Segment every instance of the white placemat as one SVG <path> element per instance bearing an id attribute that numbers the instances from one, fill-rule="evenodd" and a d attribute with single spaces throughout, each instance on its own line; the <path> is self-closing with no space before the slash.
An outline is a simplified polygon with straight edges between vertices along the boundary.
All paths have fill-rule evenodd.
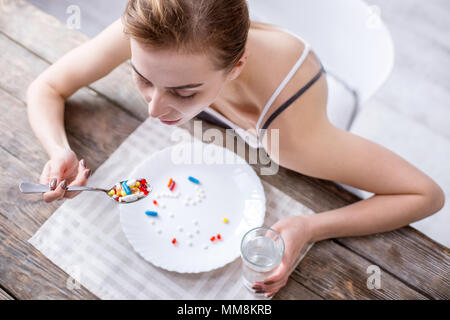
<path id="1" fill-rule="evenodd" d="M 104 195 L 85 191 L 73 199 L 65 201 L 28 241 L 56 265 L 70 275 L 67 281 L 67 287 L 76 290 L 79 283 L 101 299 L 256 299 L 243 285 L 241 279 L 241 258 L 219 269 L 197 274 L 185 274 L 167 271 L 152 265 L 135 252 L 125 237 L 120 226 L 118 205 Z M 144 121 L 95 172 L 89 179 L 88 186 L 111 186 L 122 178 L 127 178 L 132 169 L 132 164 L 146 158 L 154 152 L 179 142 L 171 141 L 171 135 L 178 127 L 167 127 L 151 117 Z M 270 226 L 283 217 L 292 215 L 313 214 L 312 210 L 291 198 L 276 188 L 263 181 L 267 210 L 264 226 Z M 313 245 L 310 244 L 304 248 L 297 261 L 297 265 Z"/>

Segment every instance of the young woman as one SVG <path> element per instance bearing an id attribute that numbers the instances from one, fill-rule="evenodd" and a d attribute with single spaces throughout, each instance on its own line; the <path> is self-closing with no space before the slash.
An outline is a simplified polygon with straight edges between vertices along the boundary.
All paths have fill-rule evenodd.
<path id="1" fill-rule="evenodd" d="M 27 94 L 29 120 L 36 135 L 50 156 L 41 174 L 41 183 L 49 183 L 53 191 L 43 194 L 46 202 L 76 195 L 64 193 L 67 185 L 85 185 L 90 172 L 83 160 L 79 161 L 68 143 L 63 125 L 64 101 L 80 88 L 102 78 L 126 60 L 131 59 L 134 79 L 142 95 L 148 103 L 148 114 L 168 125 L 183 124 L 207 109 L 209 116 L 221 117 L 236 126 L 252 132 L 258 144 L 273 156 L 269 145 L 271 129 L 279 129 L 278 163 L 282 166 L 310 176 L 339 182 L 372 192 L 374 196 L 345 207 L 310 216 L 290 216 L 279 221 L 271 227 L 280 232 L 286 244 L 285 255 L 276 273 L 262 283 L 255 283 L 254 290 L 272 295 L 286 284 L 291 269 L 304 244 L 330 238 L 365 235 L 393 230 L 429 216 L 442 208 L 444 203 L 444 192 L 431 178 L 391 151 L 377 144 L 333 126 L 327 118 L 327 83 L 320 60 L 301 39 L 275 26 L 251 22 L 245 0 L 130 0 L 121 19 L 115 22 L 96 37 L 68 53 L 41 74 L 29 87 Z M 266 139 L 256 131 L 260 128 L 267 128 Z M 285 86 L 279 86 L 286 79 Z"/>

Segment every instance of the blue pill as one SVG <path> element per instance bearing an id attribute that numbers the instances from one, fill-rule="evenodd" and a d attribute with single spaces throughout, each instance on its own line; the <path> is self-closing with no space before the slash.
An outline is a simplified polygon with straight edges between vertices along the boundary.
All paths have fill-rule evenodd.
<path id="1" fill-rule="evenodd" d="M 144 212 L 147 214 L 145 215 L 152 216 L 157 216 L 158 215 L 157 212 L 153 211 L 146 210 L 148 211 Z"/>
<path id="2" fill-rule="evenodd" d="M 122 187 L 124 191 L 125 191 L 127 195 L 131 195 L 131 192 L 127 184 L 125 183 L 128 181 L 124 181 L 123 183 L 122 181 Z"/>
<path id="3" fill-rule="evenodd" d="M 188 180 L 194 183 L 199 184 L 199 180 L 198 180 L 195 178 L 191 176 L 190 177 L 189 175 Z"/>

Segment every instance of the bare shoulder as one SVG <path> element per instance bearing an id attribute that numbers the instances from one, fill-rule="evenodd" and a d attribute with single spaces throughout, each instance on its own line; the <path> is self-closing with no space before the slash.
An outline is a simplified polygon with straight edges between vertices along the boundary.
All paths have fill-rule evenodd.
<path id="1" fill-rule="evenodd" d="M 323 127 L 330 124 L 327 115 L 328 86 L 327 85 L 326 74 L 323 72 L 317 81 L 288 107 L 279 114 L 270 124 L 262 142 L 265 149 L 270 155 L 271 147 L 271 142 L 275 139 L 275 134 L 272 139 L 272 132 L 278 132 L 278 146 L 279 150 L 293 150 L 293 146 L 303 146 L 309 143 L 309 138 L 313 132 L 317 131 L 319 127 Z M 290 81 L 276 100 L 273 107 L 271 107 L 265 119 L 277 109 L 282 103 L 286 101 L 313 78 L 319 71 L 321 67 L 318 57 L 312 52 L 310 52 L 307 59 L 297 73 Z M 280 161 L 283 161 L 283 156 L 280 151 Z"/>

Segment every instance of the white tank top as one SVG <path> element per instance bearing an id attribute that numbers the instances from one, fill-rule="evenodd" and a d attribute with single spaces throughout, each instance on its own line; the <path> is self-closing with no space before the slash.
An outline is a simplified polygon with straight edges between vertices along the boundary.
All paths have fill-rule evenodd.
<path id="1" fill-rule="evenodd" d="M 230 127 L 245 141 L 253 148 L 263 148 L 261 141 L 262 141 L 263 130 L 260 131 L 261 123 L 264 117 L 271 106 L 280 93 L 284 88 L 305 60 L 307 56 L 310 51 L 310 46 L 307 42 L 297 35 L 283 28 L 277 28 L 283 31 L 292 35 L 304 43 L 305 48 L 301 56 L 281 83 L 269 99 L 265 105 L 260 115 L 256 125 L 256 136 L 248 131 L 240 127 L 210 107 L 207 107 L 204 111 L 208 114 L 218 119 Z"/>

